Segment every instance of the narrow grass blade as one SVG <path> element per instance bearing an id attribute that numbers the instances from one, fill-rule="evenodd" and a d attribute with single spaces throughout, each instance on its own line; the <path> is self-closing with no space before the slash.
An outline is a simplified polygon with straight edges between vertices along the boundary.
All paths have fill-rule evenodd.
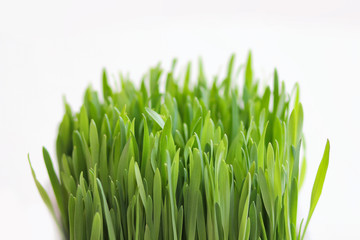
<path id="1" fill-rule="evenodd" d="M 318 169 L 317 173 L 313 187 L 311 197 L 310 207 L 308 216 L 302 236 L 302 240 L 304 238 L 309 222 L 320 197 L 325 179 L 326 174 L 327 172 L 329 161 L 330 143 L 328 139 L 327 141 L 322 159 Z"/>

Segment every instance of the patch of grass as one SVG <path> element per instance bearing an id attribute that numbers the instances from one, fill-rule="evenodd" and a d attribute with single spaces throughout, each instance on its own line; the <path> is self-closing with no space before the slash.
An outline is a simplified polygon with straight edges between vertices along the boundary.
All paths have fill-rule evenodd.
<path id="1" fill-rule="evenodd" d="M 160 91 L 160 79 L 164 71 L 160 66 L 150 69 L 138 88 L 127 78 L 121 77 L 121 90 L 114 90 L 109 86 L 106 72 L 103 73 L 103 99 L 99 99 L 97 92 L 89 88 L 85 91 L 84 102 L 79 112 L 74 113 L 66 102 L 65 113 L 60 125 L 56 145 L 59 174 L 55 173 L 53 163 L 47 150 L 43 149 L 45 163 L 54 192 L 61 219 L 55 219 L 67 239 L 248 239 L 303 239 L 309 222 L 321 193 L 329 161 L 329 140 L 326 144 L 324 155 L 317 173 L 311 197 L 310 209 L 306 222 L 297 222 L 297 206 L 299 193 L 305 174 L 306 161 L 304 155 L 303 132 L 303 109 L 299 99 L 299 89 L 296 84 L 293 99 L 287 94 L 284 83 L 279 83 L 277 72 L 274 72 L 274 84 L 272 90 L 268 85 L 261 94 L 253 73 L 250 54 L 244 72 L 244 82 L 241 94 L 236 86 L 239 72 L 234 70 L 234 55 L 230 58 L 227 74 L 221 82 L 218 77 L 209 85 L 200 60 L 198 80 L 193 86 L 190 81 L 191 69 L 190 63 L 182 80 L 174 74 L 175 62 L 166 76 L 165 92 Z M 35 173 L 31 168 L 38 191 L 55 218 L 55 211 L 47 193 L 36 179 Z"/>

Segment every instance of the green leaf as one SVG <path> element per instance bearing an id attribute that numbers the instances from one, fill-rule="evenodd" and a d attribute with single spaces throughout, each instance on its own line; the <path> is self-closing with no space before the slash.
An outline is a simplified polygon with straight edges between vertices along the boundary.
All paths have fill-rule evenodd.
<path id="1" fill-rule="evenodd" d="M 190 61 L 187 65 L 186 73 L 184 83 L 184 91 L 186 94 L 187 90 L 188 92 L 190 79 L 191 69 L 191 64 Z"/>
<path id="2" fill-rule="evenodd" d="M 76 200 L 74 196 L 72 195 L 70 195 L 68 204 L 68 208 L 69 224 L 69 230 L 70 240 L 71 240 L 75 239 L 74 232 L 74 222 L 75 204 Z"/>
<path id="3" fill-rule="evenodd" d="M 223 222 L 221 218 L 221 212 L 220 207 L 218 203 L 215 203 L 215 207 L 216 219 L 217 224 L 218 238 L 221 239 L 225 239 L 224 237 L 224 233 L 222 224 L 221 223 Z"/>
<path id="4" fill-rule="evenodd" d="M 300 178 L 299 186 L 299 190 L 300 190 L 303 184 L 305 178 L 306 172 L 307 162 L 306 164 L 306 159 L 307 158 L 303 157 L 303 161 L 302 162 L 300 171 L 300 175 L 299 180 Z"/>
<path id="5" fill-rule="evenodd" d="M 220 196 L 219 197 L 220 203 L 220 207 L 222 216 L 221 216 L 225 239 L 227 239 L 229 234 L 229 230 L 230 206 L 230 185 L 229 178 L 230 180 L 228 166 L 225 162 L 226 161 L 222 160 L 220 165 L 219 180 L 219 192 Z"/>
<path id="6" fill-rule="evenodd" d="M 150 140 L 148 126 L 146 118 L 144 114 L 143 115 L 144 128 L 143 135 L 143 145 L 142 152 L 141 169 L 141 173 L 144 177 L 147 164 L 148 160 L 149 162 L 151 152 L 150 145 Z"/>
<path id="7" fill-rule="evenodd" d="M 298 186 L 296 178 L 293 178 L 291 185 L 290 197 L 289 201 L 290 211 L 290 217 L 291 223 L 295 225 L 296 226 L 297 215 L 298 197 Z M 296 238 L 296 236 L 291 236 L 294 238 Z"/>
<path id="8" fill-rule="evenodd" d="M 201 149 L 205 149 L 205 145 L 211 141 L 214 137 L 214 124 L 210 117 L 210 112 L 208 112 L 205 118 L 204 125 L 201 132 Z"/>
<path id="9" fill-rule="evenodd" d="M 233 141 L 238 134 L 238 130 L 240 125 L 240 119 L 238 105 L 237 101 L 237 97 L 235 93 L 233 91 L 232 93 L 232 106 L 231 110 L 232 120 L 232 125 L 231 130 L 232 128 L 231 136 L 231 138 Z"/>
<path id="10" fill-rule="evenodd" d="M 54 209 L 51 203 L 51 201 L 47 193 L 43 187 L 42 186 L 37 179 L 34 171 L 31 164 L 29 154 L 28 156 L 28 160 L 31 170 L 33 178 L 35 182 L 37 188 L 45 204 L 49 210 L 54 219 L 57 224 L 59 228 L 60 229 L 61 229 L 60 224 L 57 219 L 55 213 Z"/>
<path id="11" fill-rule="evenodd" d="M 265 151 L 266 153 L 265 148 L 266 148 L 265 141 L 266 132 L 268 124 L 268 121 L 266 124 L 263 132 L 260 139 L 257 151 L 258 167 L 264 169 L 265 169 L 264 167 Z"/>
<path id="12" fill-rule="evenodd" d="M 269 190 L 268 184 L 263 171 L 262 169 L 259 169 L 258 180 L 260 186 L 262 198 L 263 198 L 263 201 L 266 211 L 268 214 L 270 218 L 270 221 L 274 222 L 274 215 L 273 204 L 270 193 L 270 188 Z"/>
<path id="13" fill-rule="evenodd" d="M 232 54 L 230 60 L 229 59 L 228 70 L 227 75 L 224 81 L 225 88 L 224 91 L 224 95 L 227 97 L 229 95 L 231 83 L 233 67 L 234 64 L 235 54 Z"/>
<path id="14" fill-rule="evenodd" d="M 152 109 L 153 108 L 157 107 L 160 99 L 159 86 L 159 81 L 162 71 L 160 68 L 160 66 L 159 65 L 154 68 L 150 69 L 150 95 L 152 99 L 151 102 Z"/>
<path id="15" fill-rule="evenodd" d="M 89 142 L 89 121 L 87 111 L 84 105 L 83 105 L 80 110 L 79 121 L 80 129 L 80 133 L 84 134 L 86 141 Z"/>
<path id="16" fill-rule="evenodd" d="M 301 103 L 299 103 L 299 104 L 292 112 L 290 116 L 289 125 L 288 124 L 289 130 L 290 140 L 292 145 L 297 146 L 298 142 L 299 142 L 302 135 L 303 119 L 303 109 Z"/>
<path id="17" fill-rule="evenodd" d="M 91 234 L 91 240 L 100 240 L 101 238 L 101 231 L 102 225 L 100 217 L 100 214 L 97 212 L 94 217 L 93 220 Z"/>
<path id="18" fill-rule="evenodd" d="M 191 184 L 190 182 L 190 186 L 186 186 L 184 190 L 184 204 L 185 222 L 186 238 L 192 240 L 190 239 L 195 239 L 196 227 L 197 214 L 198 200 L 199 195 L 200 197 L 200 192 L 197 188 L 195 183 Z"/>
<path id="19" fill-rule="evenodd" d="M 139 188 L 139 191 L 142 202 L 145 208 L 146 204 L 146 195 L 142 179 L 138 164 L 137 163 L 136 161 L 135 166 L 135 176 L 138 188 Z"/>
<path id="20" fill-rule="evenodd" d="M 72 176 L 65 172 L 61 172 L 60 175 L 61 181 L 63 184 L 67 192 L 71 194 L 76 195 L 76 186 L 74 178 Z"/>
<path id="21" fill-rule="evenodd" d="M 104 100 L 107 101 L 110 96 L 111 98 L 113 94 L 111 88 L 108 84 L 106 71 L 104 68 L 103 73 L 103 80 L 102 78 L 103 82 L 102 83 Z"/>
<path id="22" fill-rule="evenodd" d="M 197 217 L 196 226 L 197 224 L 198 239 L 207 239 L 206 236 L 206 225 L 205 216 L 204 212 L 203 201 L 201 197 L 198 197 L 198 204 L 197 211 L 198 209 Z"/>
<path id="23" fill-rule="evenodd" d="M 161 117 L 158 113 L 151 109 L 147 107 L 145 109 L 150 118 L 162 129 L 164 128 L 165 124 L 164 120 Z"/>
<path id="24" fill-rule="evenodd" d="M 99 140 L 98 133 L 95 122 L 94 120 L 91 120 L 90 127 L 90 147 L 92 159 L 92 164 L 98 164 L 99 162 Z"/>
<path id="25" fill-rule="evenodd" d="M 313 187 L 311 197 L 310 207 L 308 216 L 302 236 L 302 240 L 304 238 L 309 222 L 320 197 L 325 179 L 325 177 L 327 172 L 329 161 L 330 143 L 328 139 L 327 141 L 322 159 L 318 169 Z"/>
<path id="26" fill-rule="evenodd" d="M 102 185 L 99 179 L 96 179 L 98 187 L 99 187 L 103 204 L 104 213 L 107 225 L 109 240 L 116 240 L 115 233 L 113 225 L 111 218 L 110 213 L 106 199 L 103 189 Z"/>
<path id="27" fill-rule="evenodd" d="M 246 178 L 241 196 L 242 198 L 245 194 L 246 198 L 245 202 L 243 205 L 239 206 L 239 210 L 241 207 L 242 211 L 240 212 L 242 212 L 240 220 L 239 239 L 244 240 L 248 239 L 247 234 L 248 229 L 250 225 L 250 221 L 248 218 L 248 213 L 250 197 L 251 183 L 251 176 L 249 172 Z"/>
<path id="28" fill-rule="evenodd" d="M 171 168 L 171 164 L 170 155 L 168 151 L 166 151 L 167 155 L 167 159 L 166 166 L 167 164 L 168 183 L 168 187 L 170 202 L 170 206 L 171 218 L 172 226 L 173 238 L 176 239 L 177 239 L 176 225 L 176 218 L 175 209 L 177 210 L 175 203 L 174 196 L 175 196 L 173 188 L 174 187 L 172 182 L 173 178 L 171 174 L 172 173 Z"/>
<path id="29" fill-rule="evenodd" d="M 78 187 L 76 197 L 74 215 L 74 235 L 75 239 L 85 239 L 85 225 L 83 199 L 81 188 Z"/>
<path id="30" fill-rule="evenodd" d="M 145 228 L 144 240 L 151 240 L 152 239 L 151 236 L 150 230 L 148 225 L 146 225 Z"/>
<path id="31" fill-rule="evenodd" d="M 50 180 L 52 187 L 53 188 L 56 200 L 59 207 L 60 212 L 62 216 L 63 221 L 65 221 L 63 225 L 66 227 L 65 223 L 67 222 L 65 218 L 66 218 L 67 215 L 65 209 L 64 202 L 64 198 L 63 198 L 61 186 L 56 174 L 49 154 L 45 147 L 43 147 L 43 154 L 44 160 L 47 170 Z"/>
<path id="32" fill-rule="evenodd" d="M 179 170 L 180 154 L 180 150 L 179 148 L 175 155 L 171 165 L 171 175 L 172 191 L 171 191 L 174 197 L 175 198 L 178 181 L 179 174 Z"/>
<path id="33" fill-rule="evenodd" d="M 129 203 L 135 194 L 136 186 L 135 169 L 135 164 L 134 159 L 132 156 L 128 169 L 128 176 L 127 181 L 128 185 L 128 197 Z"/>
<path id="34" fill-rule="evenodd" d="M 106 135 L 103 135 L 101 142 L 100 154 L 99 163 L 99 176 L 100 178 L 105 192 L 108 192 L 109 184 L 109 178 L 108 180 L 109 175 L 108 168 L 107 149 L 107 139 Z"/>
<path id="35" fill-rule="evenodd" d="M 251 206 L 250 207 L 249 213 L 250 221 L 250 239 L 258 239 L 258 221 L 256 209 L 255 202 L 252 202 Z"/>
<path id="36" fill-rule="evenodd" d="M 160 221 L 162 205 L 162 189 L 161 178 L 160 173 L 158 167 L 155 172 L 153 190 L 153 196 L 154 202 L 153 200 L 154 206 L 154 235 L 153 239 L 158 239 L 160 227 Z"/>
<path id="37" fill-rule="evenodd" d="M 252 61 L 251 52 L 249 52 L 248 58 L 246 66 L 245 75 L 245 86 L 250 90 L 252 86 L 253 75 L 252 66 Z"/>

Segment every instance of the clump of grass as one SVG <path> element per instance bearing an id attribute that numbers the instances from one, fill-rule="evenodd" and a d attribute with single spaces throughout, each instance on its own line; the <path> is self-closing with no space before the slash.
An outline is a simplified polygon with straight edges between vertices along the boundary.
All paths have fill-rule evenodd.
<path id="1" fill-rule="evenodd" d="M 56 174 L 48 151 L 43 147 L 44 160 L 55 195 L 60 217 L 55 217 L 55 210 L 46 192 L 32 173 L 41 196 L 58 224 L 66 239 L 229 239 L 303 239 L 309 222 L 321 193 L 329 161 L 329 142 L 327 142 L 313 187 L 308 216 L 305 221 L 297 222 L 297 210 L 298 196 L 305 174 L 306 161 L 303 156 L 303 109 L 299 99 L 299 87 L 295 87 L 293 100 L 286 92 L 284 83 L 280 84 L 275 70 L 273 89 L 267 86 L 262 94 L 258 90 L 258 82 L 254 79 L 250 54 L 244 71 L 245 81 L 241 94 L 235 86 L 238 77 L 234 70 L 234 55 L 230 58 L 227 73 L 223 80 L 215 78 L 210 87 L 200 60 L 198 82 L 192 87 L 190 83 L 191 68 L 190 63 L 182 80 L 174 75 L 175 60 L 171 69 L 166 75 L 165 92 L 160 91 L 160 76 L 164 74 L 160 66 L 151 69 L 137 89 L 129 79 L 121 77 L 121 90 L 115 92 L 108 84 L 107 73 L 103 72 L 103 100 L 99 99 L 98 94 L 89 87 L 85 92 L 84 103 L 79 112 L 73 113 L 69 105 L 65 103 L 65 114 L 60 125 L 56 145 L 59 175 Z"/>

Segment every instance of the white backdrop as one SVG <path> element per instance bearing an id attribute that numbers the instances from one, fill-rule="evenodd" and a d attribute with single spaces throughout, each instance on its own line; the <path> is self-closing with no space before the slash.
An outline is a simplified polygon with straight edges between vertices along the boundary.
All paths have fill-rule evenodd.
<path id="1" fill-rule="evenodd" d="M 143 1 L 129 2 L 61 1 L 54 3 L 47 1 L 32 0 L 28 1 L 0 1 L 0 229 L 0 239 L 56 239 L 56 228 L 35 187 L 25 155 L 29 153 L 40 182 L 49 188 L 49 183 L 40 148 L 45 144 L 54 158 L 56 132 L 63 113 L 62 98 L 64 94 L 74 110 L 78 110 L 86 86 L 92 84 L 95 89 L 100 89 L 101 70 L 104 66 L 113 77 L 120 71 L 129 74 L 137 82 L 148 68 L 161 61 L 164 67 L 169 67 L 172 58 L 177 56 L 182 70 L 189 59 L 194 62 L 202 55 L 208 77 L 223 71 L 231 53 L 237 53 L 237 64 L 244 63 L 248 50 L 252 49 L 255 73 L 262 83 L 272 83 L 273 68 L 277 67 L 281 80 L 285 81 L 289 92 L 296 81 L 300 83 L 305 120 L 304 127 L 307 145 L 308 170 L 305 185 L 301 192 L 299 215 L 307 217 L 311 189 L 327 138 L 331 141 L 330 163 L 323 192 L 310 224 L 308 234 L 308 239 L 355 239 L 360 237 L 360 206 L 359 202 L 360 192 L 358 170 L 360 166 L 359 151 L 360 117 L 359 109 L 360 25 L 360 1 L 341 0 L 335 1 L 302 1 L 295 3 L 276 1 L 220 1 Z M 111 80 L 114 87 L 115 77 Z"/>

